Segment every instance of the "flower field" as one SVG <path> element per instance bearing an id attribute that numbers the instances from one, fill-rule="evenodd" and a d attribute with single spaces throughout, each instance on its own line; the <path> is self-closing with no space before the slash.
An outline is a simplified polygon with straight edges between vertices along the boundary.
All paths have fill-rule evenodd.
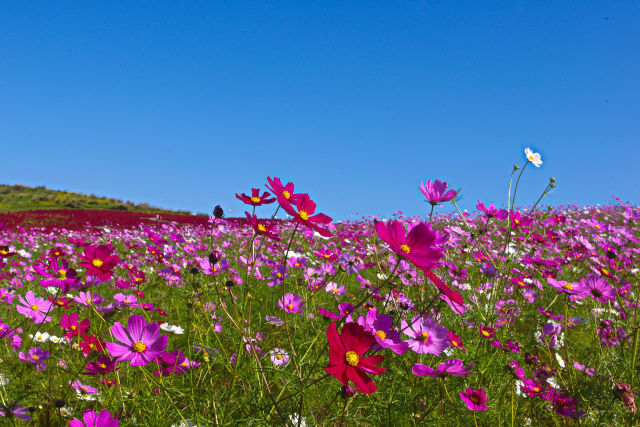
<path id="1" fill-rule="evenodd" d="M 638 275 L 640 211 L 628 205 L 515 209 L 517 183 L 522 173 L 542 163 L 539 155 L 528 150 L 523 168 L 515 167 L 509 183 L 509 204 L 504 210 L 478 200 L 476 212 L 433 216 L 434 206 L 450 202 L 457 208 L 457 192 L 441 181 L 421 183 L 420 188 L 431 209 L 425 216 L 338 222 L 322 213 L 322 202 L 277 178 L 268 178 L 267 187 L 236 196 L 248 206 L 245 218 L 228 220 L 219 206 L 211 218 L 189 222 L 167 217 L 160 221 L 124 213 L 121 221 L 86 221 L 91 213 L 71 223 L 6 222 L 0 234 L 0 413 L 4 424 L 48 426 L 211 425 L 621 425 L 637 423 L 635 397 L 638 386 Z M 276 210 L 288 213 L 290 221 L 272 221 Z M 541 200 L 556 184 L 552 178 L 542 193 Z"/>

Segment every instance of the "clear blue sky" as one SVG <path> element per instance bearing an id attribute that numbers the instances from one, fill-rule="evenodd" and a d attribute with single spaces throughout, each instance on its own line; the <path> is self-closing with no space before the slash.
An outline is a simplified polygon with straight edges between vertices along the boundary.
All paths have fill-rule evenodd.
<path id="1" fill-rule="evenodd" d="M 608 203 L 614 194 L 632 202 L 640 201 L 640 1 L 541 2 L 507 1 L 203 2 L 157 1 L 49 2 L 4 1 L 0 6 L 0 183 L 34 185 L 108 196 L 171 208 L 208 212 L 216 203 L 241 215 L 244 207 L 233 195 L 264 184 L 268 175 L 292 181 L 318 203 L 319 210 L 341 220 L 354 214 L 387 215 L 399 210 L 411 215 L 428 211 L 418 187 L 420 180 L 440 178 L 463 190 L 462 207 L 473 209 L 477 199 L 498 204 L 506 201 L 507 181 L 513 163 L 524 160 L 523 149 L 529 146 L 542 154 L 544 166 L 526 171 L 520 192 L 522 204 L 533 203 L 552 175 L 559 185 L 547 204 Z"/>

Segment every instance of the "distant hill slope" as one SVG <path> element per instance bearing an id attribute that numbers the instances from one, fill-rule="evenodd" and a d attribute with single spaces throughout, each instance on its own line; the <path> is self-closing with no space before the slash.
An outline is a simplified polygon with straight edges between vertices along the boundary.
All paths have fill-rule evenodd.
<path id="1" fill-rule="evenodd" d="M 6 185 L 0 184 L 0 212 L 12 212 L 29 210 L 58 209 L 112 210 L 123 211 L 190 215 L 190 211 L 161 209 L 145 203 L 138 204 L 128 201 L 124 202 L 121 200 L 108 198 L 65 191 L 52 190 L 42 186 L 32 187 L 20 185 Z"/>

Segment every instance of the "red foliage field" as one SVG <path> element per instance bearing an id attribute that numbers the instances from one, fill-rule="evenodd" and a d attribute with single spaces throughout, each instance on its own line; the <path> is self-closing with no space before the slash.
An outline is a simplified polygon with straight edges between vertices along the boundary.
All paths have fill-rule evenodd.
<path id="1" fill-rule="evenodd" d="M 62 228 L 75 230 L 84 229 L 88 227 L 105 226 L 124 228 L 134 227 L 143 224 L 152 224 L 164 221 L 174 222 L 184 224 L 207 225 L 208 217 L 191 215 L 147 213 L 143 212 L 104 210 L 58 209 L 52 210 L 34 210 L 6 213 L 0 213 L 0 221 L 7 228 L 22 227 L 26 229 L 34 227 L 57 228 Z"/>

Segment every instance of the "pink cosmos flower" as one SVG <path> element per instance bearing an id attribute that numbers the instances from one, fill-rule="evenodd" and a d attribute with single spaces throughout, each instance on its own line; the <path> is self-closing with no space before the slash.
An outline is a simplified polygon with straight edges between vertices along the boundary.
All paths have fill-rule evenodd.
<path id="1" fill-rule="evenodd" d="M 288 354 L 285 350 L 277 348 L 274 348 L 274 349 L 270 351 L 270 358 L 273 364 L 277 366 L 285 366 L 289 363 L 290 358 Z"/>
<path id="2" fill-rule="evenodd" d="M 51 321 L 53 319 L 48 315 L 53 309 L 53 304 L 43 298 L 36 297 L 33 291 L 27 291 L 24 297 L 19 296 L 20 305 L 15 306 L 18 313 L 31 317 L 34 323 L 46 323 Z"/>
<path id="3" fill-rule="evenodd" d="M 295 205 L 302 194 L 294 194 L 294 183 L 290 182 L 283 186 L 280 178 L 276 177 L 273 178 L 267 177 L 268 185 L 265 186 L 278 198 L 283 197 L 291 203 Z"/>
<path id="4" fill-rule="evenodd" d="M 106 342 L 108 352 L 120 362 L 127 360 L 131 361 L 131 366 L 137 366 L 146 365 L 161 354 L 166 347 L 168 338 L 166 335 L 159 336 L 159 327 L 157 323 L 153 323 L 147 324 L 143 317 L 136 315 L 132 315 L 128 321 L 128 328 L 124 328 L 120 322 L 115 322 L 111 330 L 113 335 L 121 343 Z"/>
<path id="5" fill-rule="evenodd" d="M 414 226 L 406 236 L 404 227 L 400 221 L 394 220 L 387 222 L 378 222 L 376 225 L 376 231 L 379 237 L 388 244 L 393 252 L 407 259 L 418 267 L 429 269 L 434 268 L 443 256 L 443 249 L 434 245 L 439 238 L 438 232 L 433 230 L 430 224 L 420 223 Z"/>
<path id="6" fill-rule="evenodd" d="M 115 418 L 111 418 L 109 411 L 105 409 L 98 413 L 92 410 L 88 410 L 83 413 L 83 422 L 76 419 L 70 421 L 69 427 L 119 427 L 119 421 Z"/>
<path id="7" fill-rule="evenodd" d="M 429 317 L 421 318 L 416 316 L 409 325 L 404 319 L 401 323 L 401 329 L 404 334 L 415 338 L 409 341 L 409 347 L 417 353 L 428 353 L 438 355 L 450 346 L 448 335 L 448 331 L 445 327 L 438 325 Z"/>
<path id="8" fill-rule="evenodd" d="M 73 299 L 78 303 L 87 306 L 96 305 L 100 305 L 106 299 L 100 297 L 98 293 L 92 293 L 89 291 L 85 292 L 81 292 Z"/>
<path id="9" fill-rule="evenodd" d="M 97 394 L 98 390 L 97 389 L 93 387 L 88 385 L 84 385 L 78 380 L 72 382 L 70 381 L 69 380 L 69 384 L 77 391 L 81 393 L 88 394 Z"/>
<path id="10" fill-rule="evenodd" d="M 50 353 L 48 351 L 44 350 L 39 347 L 35 347 L 30 349 L 29 349 L 27 353 L 19 352 L 18 356 L 19 360 L 30 363 L 41 364 L 50 357 Z"/>
<path id="11" fill-rule="evenodd" d="M 436 180 L 432 182 L 431 180 L 427 180 L 423 185 L 422 181 L 419 188 L 430 204 L 435 206 L 439 203 L 441 203 L 453 200 L 457 195 L 457 191 L 451 190 L 447 191 L 448 185 L 447 183 L 440 180 Z"/>
<path id="12" fill-rule="evenodd" d="M 76 272 L 73 268 L 70 268 L 67 260 L 56 258 L 52 258 L 49 263 L 48 269 L 40 265 L 34 266 L 34 269 L 40 274 L 46 278 L 40 282 L 43 287 L 51 286 L 58 287 L 64 292 L 66 292 L 74 285 L 80 282 Z"/>
<path id="13" fill-rule="evenodd" d="M 378 312 L 376 308 L 373 308 L 368 311 L 367 316 L 359 316 L 357 323 L 364 327 L 368 332 L 372 333 L 378 344 L 373 346 L 372 350 L 377 352 L 381 348 L 388 348 L 398 354 L 402 354 L 406 352 L 409 346 L 407 342 L 403 341 L 398 331 L 393 328 L 393 320 L 391 316 Z"/>
<path id="14" fill-rule="evenodd" d="M 482 202 L 478 198 L 478 203 L 476 206 L 476 208 L 484 213 L 487 218 L 495 218 L 501 220 L 506 219 L 508 215 L 507 211 L 503 209 L 498 210 L 493 203 L 488 206 L 488 207 Z"/>
<path id="15" fill-rule="evenodd" d="M 580 281 L 578 288 L 579 293 L 584 296 L 591 296 L 596 300 L 605 303 L 615 301 L 616 296 L 616 292 L 606 281 L 596 274 L 590 274 L 587 278 Z"/>
<path id="16" fill-rule="evenodd" d="M 119 263 L 120 259 L 117 255 L 113 254 L 114 247 L 109 244 L 107 245 L 90 245 L 84 248 L 84 253 L 78 256 L 85 262 L 78 263 L 87 269 L 86 274 L 95 276 L 100 280 L 111 280 L 112 269 Z"/>
<path id="17" fill-rule="evenodd" d="M 467 370 L 474 365 L 463 366 L 463 361 L 456 359 L 450 359 L 438 365 L 437 369 L 433 369 L 425 365 L 416 363 L 412 368 L 413 374 L 417 376 L 428 376 L 433 378 L 438 377 L 445 377 L 449 375 L 454 376 L 465 376 L 470 374 L 473 372 Z"/>
<path id="18" fill-rule="evenodd" d="M 460 397 L 467 406 L 471 411 L 484 411 L 488 409 L 486 405 L 487 398 L 485 393 L 483 389 L 474 390 L 468 387 L 465 391 L 460 393 Z"/>
<path id="19" fill-rule="evenodd" d="M 291 313 L 297 313 L 301 314 L 304 312 L 304 308 L 305 304 L 302 300 L 301 296 L 297 295 L 294 295 L 290 293 L 286 293 L 283 297 L 278 300 L 278 306 L 285 310 L 286 312 Z"/>
<path id="20" fill-rule="evenodd" d="M 251 226 L 256 234 L 263 235 L 273 240 L 278 241 L 282 240 L 278 236 L 274 231 L 274 226 L 268 223 L 264 220 L 259 220 L 255 214 L 252 215 L 245 211 L 245 214 L 248 222 Z"/>
<path id="21" fill-rule="evenodd" d="M 189 370 L 190 366 L 190 363 L 186 356 L 179 350 L 175 350 L 174 352 L 168 353 L 163 351 L 158 358 L 154 359 L 154 361 L 159 367 L 153 372 L 157 376 L 168 376 L 174 373 L 183 373 Z"/>

